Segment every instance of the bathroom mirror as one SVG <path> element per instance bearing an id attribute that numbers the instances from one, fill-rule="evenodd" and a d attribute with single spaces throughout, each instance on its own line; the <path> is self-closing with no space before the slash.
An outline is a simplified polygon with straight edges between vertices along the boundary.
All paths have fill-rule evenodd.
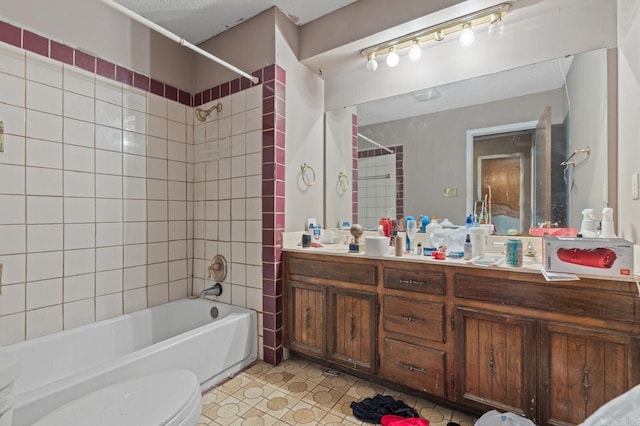
<path id="1" fill-rule="evenodd" d="M 498 232 L 503 233 L 512 228 L 524 234 L 533 226 L 579 227 L 583 208 L 601 209 L 607 204 L 610 187 L 607 170 L 608 134 L 608 86 L 607 69 L 612 66 L 605 48 L 571 56 L 370 102 L 325 113 L 325 153 L 326 159 L 325 206 L 327 227 L 337 226 L 343 220 L 356 220 L 367 228 L 375 228 L 380 217 L 431 216 L 462 224 L 477 202 L 485 201 L 486 189 L 478 188 L 478 155 L 482 161 L 502 156 L 514 162 L 511 153 L 523 150 L 525 135 L 519 131 L 529 132 L 530 144 L 518 158 L 518 199 L 516 207 L 513 198 L 515 187 L 498 183 L 513 183 L 514 173 L 501 175 L 500 171 L 509 168 L 494 165 L 493 216 L 503 216 Z M 483 154 L 473 153 L 491 137 L 499 139 L 492 144 L 502 147 Z M 337 181 L 339 173 L 347 174 L 351 180 L 348 191 Z M 548 114 L 548 128 L 535 130 L 544 111 Z M 544 133 L 550 138 L 545 142 L 539 136 Z M 493 163 L 487 160 L 485 170 Z"/>

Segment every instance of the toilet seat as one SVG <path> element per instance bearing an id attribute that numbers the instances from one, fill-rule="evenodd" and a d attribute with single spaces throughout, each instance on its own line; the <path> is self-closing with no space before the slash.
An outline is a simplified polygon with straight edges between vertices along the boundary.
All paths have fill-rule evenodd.
<path id="1" fill-rule="evenodd" d="M 33 426 L 70 426 L 75 425 L 118 426 L 194 426 L 201 415 L 202 403 L 198 380 L 193 372 L 186 370 L 168 370 L 159 373 L 139 377 L 111 385 L 81 397 L 61 407 L 37 421 Z"/>

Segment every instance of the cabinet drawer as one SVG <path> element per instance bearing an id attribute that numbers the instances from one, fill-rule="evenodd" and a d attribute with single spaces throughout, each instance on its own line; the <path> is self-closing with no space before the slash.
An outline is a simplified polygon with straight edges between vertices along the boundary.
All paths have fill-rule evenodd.
<path id="1" fill-rule="evenodd" d="M 383 326 L 385 331 L 438 342 L 445 342 L 445 307 L 443 303 L 426 302 L 392 296 L 384 296 L 383 313 Z"/>
<path id="2" fill-rule="evenodd" d="M 433 272 L 415 271 L 390 268 L 384 268 L 384 288 L 406 290 L 423 293 L 436 294 L 445 294 L 445 273 Z"/>
<path id="3" fill-rule="evenodd" d="M 384 342 L 383 377 L 394 382 L 441 397 L 446 397 L 446 353 L 441 351 L 422 347 L 386 338 Z"/>
<path id="4" fill-rule="evenodd" d="M 375 264 L 362 264 L 344 263 L 336 261 L 330 262 L 325 261 L 304 259 L 292 257 L 287 262 L 288 273 L 297 275 L 336 281 L 343 281 L 353 283 L 372 285 L 377 285 L 377 276 Z"/>

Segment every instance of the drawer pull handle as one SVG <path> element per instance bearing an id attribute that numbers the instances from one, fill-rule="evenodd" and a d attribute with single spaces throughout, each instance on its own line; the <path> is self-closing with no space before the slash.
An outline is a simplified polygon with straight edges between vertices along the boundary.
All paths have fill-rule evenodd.
<path id="1" fill-rule="evenodd" d="M 411 279 L 398 279 L 398 281 L 401 285 L 402 284 L 413 286 L 425 286 L 426 284 L 425 282 Z"/>
<path id="2" fill-rule="evenodd" d="M 417 372 L 422 374 L 426 374 L 427 370 L 423 368 L 416 367 L 412 365 L 404 363 L 405 362 L 398 362 L 397 365 L 402 368 L 410 371 L 411 372 Z"/>
<path id="3" fill-rule="evenodd" d="M 311 313 L 309 308 L 306 308 L 305 313 L 305 328 L 308 329 L 310 328 Z"/>
<path id="4" fill-rule="evenodd" d="M 351 316 L 350 327 L 350 339 L 352 342 L 355 338 L 355 317 L 353 316 Z"/>
<path id="5" fill-rule="evenodd" d="M 402 320 L 404 320 L 413 323 L 424 323 L 424 320 L 419 319 L 412 316 L 402 315 L 401 313 L 400 318 Z"/>
<path id="6" fill-rule="evenodd" d="M 590 389 L 591 385 L 589 379 L 589 367 L 585 366 L 583 371 L 584 373 L 582 387 L 583 385 L 583 389 L 584 399 L 585 403 L 588 403 L 590 398 Z"/>

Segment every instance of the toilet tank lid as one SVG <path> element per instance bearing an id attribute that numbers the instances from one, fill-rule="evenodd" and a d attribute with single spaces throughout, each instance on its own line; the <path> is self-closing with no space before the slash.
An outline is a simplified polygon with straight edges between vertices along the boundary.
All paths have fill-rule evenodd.
<path id="1" fill-rule="evenodd" d="M 20 365 L 19 361 L 15 355 L 10 352 L 6 349 L 0 347 L 0 390 L 6 387 L 14 382 L 19 376 L 21 372 Z"/>

